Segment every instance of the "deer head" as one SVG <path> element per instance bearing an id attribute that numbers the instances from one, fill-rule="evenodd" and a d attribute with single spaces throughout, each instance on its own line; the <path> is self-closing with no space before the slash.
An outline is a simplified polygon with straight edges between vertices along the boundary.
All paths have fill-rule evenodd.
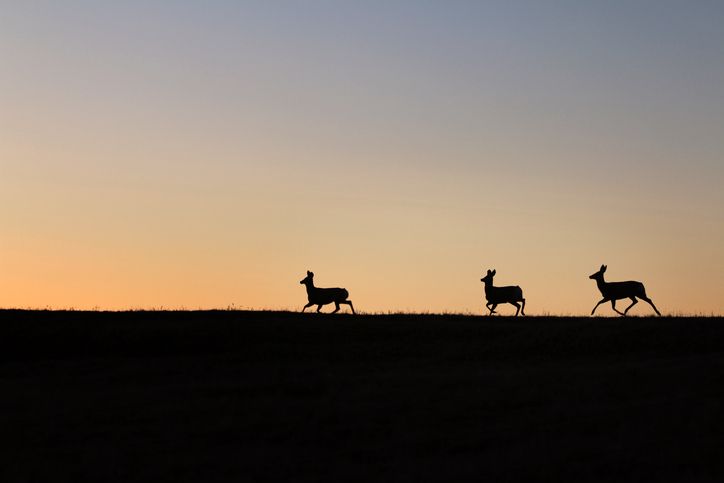
<path id="1" fill-rule="evenodd" d="M 599 270 L 599 271 L 589 276 L 589 279 L 600 280 L 598 279 L 603 280 L 603 275 L 607 268 L 607 266 L 602 264 Z"/>
<path id="2" fill-rule="evenodd" d="M 310 271 L 307 271 L 307 275 L 304 279 L 299 282 L 301 284 L 305 284 L 305 285 L 314 283 L 313 282 L 314 273 Z"/>
<path id="3" fill-rule="evenodd" d="M 481 283 L 482 282 L 487 285 L 492 285 L 493 281 L 493 277 L 495 276 L 496 272 L 494 268 L 491 272 L 488 268 L 486 276 L 481 279 Z"/>

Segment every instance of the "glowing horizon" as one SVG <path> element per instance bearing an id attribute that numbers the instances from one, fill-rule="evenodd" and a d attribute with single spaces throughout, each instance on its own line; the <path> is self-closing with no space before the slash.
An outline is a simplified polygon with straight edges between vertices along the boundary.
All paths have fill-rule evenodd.
<path id="1" fill-rule="evenodd" d="M 484 295 L 480 279 L 487 269 L 497 268 L 496 285 L 521 285 L 529 314 L 588 314 L 601 295 L 589 275 L 607 263 L 607 281 L 639 280 L 663 314 L 724 314 L 724 56 L 724 6 L 653 2 L 583 5 L 561 1 L 431 4 L 415 2 L 275 4 L 213 1 L 200 5 L 173 2 L 106 4 L 72 0 L 0 7 L 0 49 L 7 65 L 0 82 L 0 307 L 102 309 L 235 307 L 300 310 L 307 300 L 299 280 L 311 269 L 319 287 L 346 287 L 359 312 L 440 311 L 483 313 Z M 651 309 L 640 303 L 631 314 L 648 315 Z"/>

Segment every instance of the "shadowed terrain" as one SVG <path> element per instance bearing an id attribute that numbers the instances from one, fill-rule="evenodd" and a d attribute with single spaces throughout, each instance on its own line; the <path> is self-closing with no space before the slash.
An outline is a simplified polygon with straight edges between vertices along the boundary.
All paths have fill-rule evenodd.
<path id="1" fill-rule="evenodd" d="M 562 480 L 567 481 L 720 481 L 724 474 L 724 325 L 721 318 L 631 318 L 483 317 L 440 315 L 338 315 L 228 311 L 194 312 L 124 312 L 120 313 L 0 311 L 0 430 L 3 446 L 0 482 L 61 481 L 474 481 Z"/>

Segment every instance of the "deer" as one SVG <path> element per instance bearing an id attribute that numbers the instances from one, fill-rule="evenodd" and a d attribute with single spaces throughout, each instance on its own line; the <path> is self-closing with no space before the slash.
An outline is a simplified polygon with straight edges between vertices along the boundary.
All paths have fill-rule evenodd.
<path id="1" fill-rule="evenodd" d="M 499 303 L 510 303 L 516 307 L 516 312 L 515 316 L 517 317 L 519 312 L 524 316 L 525 300 L 523 297 L 522 289 L 518 286 L 509 286 L 497 287 L 493 286 L 493 278 L 497 272 L 494 268 L 491 272 L 488 268 L 486 276 L 481 279 L 485 286 L 485 294 L 487 302 L 486 306 L 490 311 L 488 315 L 496 313 L 495 309 Z M 518 302 L 522 302 L 522 306 Z"/>
<path id="2" fill-rule="evenodd" d="M 629 310 L 638 303 L 637 297 L 648 303 L 654 310 L 658 316 L 662 316 L 651 299 L 647 297 L 643 283 L 636 281 L 612 282 L 606 282 L 604 279 L 604 274 L 607 268 L 607 265 L 601 265 L 600 270 L 588 277 L 595 280 L 600 291 L 603 297 L 594 307 L 591 313 L 592 316 L 600 304 L 610 301 L 613 310 L 622 316 L 626 316 Z M 622 312 L 617 309 L 615 305 L 616 300 L 624 299 L 628 298 L 632 301 L 631 305 Z"/>
<path id="3" fill-rule="evenodd" d="M 307 270 L 307 276 L 298 283 L 305 285 L 309 302 L 303 307 L 302 312 L 313 305 L 317 305 L 317 313 L 321 311 L 322 306 L 332 303 L 335 303 L 335 309 L 332 313 L 337 313 L 340 309 L 340 304 L 344 304 L 349 305 L 354 315 L 355 313 L 354 308 L 351 300 L 348 300 L 349 294 L 347 290 L 343 288 L 321 288 L 315 287 L 313 281 L 314 273 Z"/>

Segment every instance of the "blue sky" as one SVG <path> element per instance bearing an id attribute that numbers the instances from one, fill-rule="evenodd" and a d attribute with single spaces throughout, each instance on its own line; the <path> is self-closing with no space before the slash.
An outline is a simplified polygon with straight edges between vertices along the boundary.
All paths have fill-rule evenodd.
<path id="1" fill-rule="evenodd" d="M 353 283 L 370 309 L 477 310 L 481 295 L 478 272 L 493 267 L 541 295 L 535 306 L 552 311 L 584 311 L 597 294 L 577 277 L 605 262 L 622 277 L 650 279 L 666 300 L 657 303 L 673 311 L 721 311 L 724 263 L 721 183 L 724 179 L 724 4 L 717 2 L 531 2 L 69 2 L 9 3 L 0 7 L 0 51 L 6 68 L 0 82 L 1 188 L 6 246 L 6 287 L 9 305 L 225 305 L 232 302 L 257 307 L 296 307 L 298 287 L 286 284 L 310 268 Z M 677 286 L 680 277 L 707 285 L 693 295 Z M 553 272 L 576 301 L 549 287 Z M 58 268 L 49 273 L 25 259 L 40 257 Z M 118 284 L 104 291 L 95 287 L 109 272 Z M 129 288 L 137 278 L 148 278 L 155 288 Z M 72 290 L 58 290 L 59 282 L 71 279 Z M 126 253 L 128 263 L 113 261 L 117 252 Z"/>

